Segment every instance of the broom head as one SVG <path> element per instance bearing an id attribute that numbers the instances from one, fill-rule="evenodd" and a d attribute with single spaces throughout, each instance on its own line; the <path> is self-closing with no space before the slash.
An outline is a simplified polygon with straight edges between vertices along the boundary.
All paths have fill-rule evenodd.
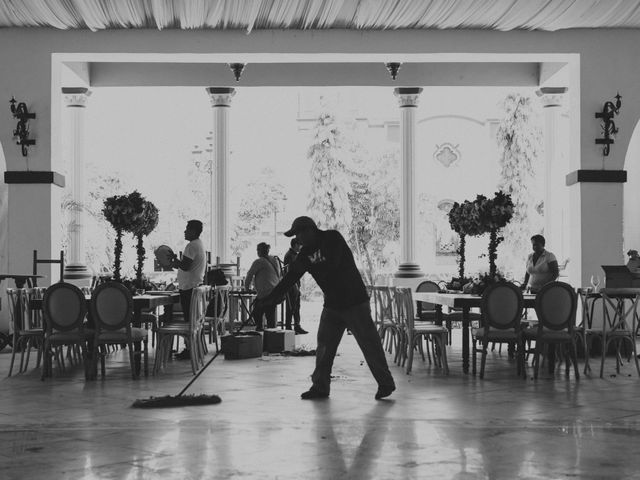
<path id="1" fill-rule="evenodd" d="M 221 402 L 221 398 L 216 395 L 210 395 L 203 394 L 199 395 L 192 395 L 172 396 L 168 395 L 159 397 L 151 397 L 147 399 L 137 399 L 132 405 L 133 408 L 164 408 L 186 406 L 191 406 L 217 404 Z"/>

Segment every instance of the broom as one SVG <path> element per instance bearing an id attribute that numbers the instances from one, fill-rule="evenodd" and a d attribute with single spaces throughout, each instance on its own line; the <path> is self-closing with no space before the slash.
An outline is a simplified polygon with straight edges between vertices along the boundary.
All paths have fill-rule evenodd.
<path id="1" fill-rule="evenodd" d="M 221 398 L 216 395 L 209 395 L 205 394 L 195 395 L 183 395 L 186 390 L 190 387 L 201 374 L 217 357 L 222 350 L 218 350 L 216 353 L 197 373 L 181 391 L 175 396 L 168 395 L 159 397 L 151 397 L 147 399 L 137 399 L 132 405 L 133 408 L 160 408 L 184 406 L 190 406 L 216 404 L 221 402 Z"/>
<path id="2" fill-rule="evenodd" d="M 159 397 L 152 397 L 145 399 L 136 399 L 132 405 L 132 408 L 163 408 L 185 406 L 192 406 L 217 404 L 222 401 L 220 397 L 216 395 L 209 395 L 205 394 L 195 395 L 183 395 L 185 391 L 189 388 L 202 373 L 218 356 L 223 349 L 219 349 L 216 353 L 197 373 L 179 393 L 175 396 L 168 395 Z M 237 329 L 235 333 L 239 332 L 253 315 L 255 307 L 255 302 L 251 304 L 251 311 L 245 320 Z"/>

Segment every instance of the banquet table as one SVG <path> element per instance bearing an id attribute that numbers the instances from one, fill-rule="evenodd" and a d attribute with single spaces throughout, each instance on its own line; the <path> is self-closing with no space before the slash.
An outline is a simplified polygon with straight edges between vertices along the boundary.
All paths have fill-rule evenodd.
<path id="1" fill-rule="evenodd" d="M 420 292 L 412 292 L 413 300 L 435 304 L 436 314 L 440 321 L 443 321 L 442 310 L 442 306 L 446 306 L 450 308 L 462 309 L 462 344 L 463 372 L 468 373 L 469 369 L 470 335 L 469 336 L 470 318 L 469 312 L 471 308 L 481 308 L 482 299 L 481 295 L 458 293 Z M 524 308 L 533 308 L 535 305 L 535 295 L 531 294 L 524 294 Z"/>

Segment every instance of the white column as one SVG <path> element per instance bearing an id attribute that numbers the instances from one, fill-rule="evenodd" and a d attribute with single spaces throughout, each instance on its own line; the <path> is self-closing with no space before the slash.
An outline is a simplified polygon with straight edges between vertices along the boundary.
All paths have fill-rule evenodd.
<path id="1" fill-rule="evenodd" d="M 423 89 L 415 86 L 415 88 L 395 88 L 394 93 L 398 98 L 401 117 L 401 179 L 400 232 L 401 252 L 400 265 L 394 277 L 398 278 L 413 279 L 425 276 L 415 261 L 415 231 L 416 219 L 415 198 L 416 112 L 419 96 Z M 396 282 L 397 284 L 406 282 Z"/>
<path id="2" fill-rule="evenodd" d="M 68 140 L 71 168 L 73 177 L 72 190 L 72 198 L 75 204 L 84 207 L 85 197 L 84 187 L 85 183 L 84 166 L 86 160 L 85 153 L 85 117 L 87 100 L 91 93 L 87 88 L 65 88 L 61 90 L 63 92 L 69 136 Z M 69 244 L 67 257 L 65 263 L 64 280 L 81 286 L 90 284 L 92 273 L 86 265 L 86 257 L 84 233 L 85 221 L 84 208 L 74 208 L 72 212 L 69 227 Z"/>
<path id="3" fill-rule="evenodd" d="M 214 176 L 215 188 L 211 193 L 214 213 L 211 220 L 212 236 L 212 243 L 211 247 L 212 255 L 212 262 L 218 255 L 222 263 L 230 262 L 228 216 L 228 174 L 229 144 L 228 140 L 229 134 L 229 112 L 232 98 L 235 94 L 235 89 L 226 87 L 208 87 L 207 91 L 210 97 L 213 110 L 213 158 L 212 171 Z"/>
<path id="4" fill-rule="evenodd" d="M 545 221 L 544 234 L 547 246 L 558 258 L 558 262 L 563 262 L 567 254 L 564 247 L 568 240 L 564 238 L 565 232 L 569 232 L 568 217 L 568 189 L 564 180 L 568 172 L 568 163 L 562 157 L 560 149 L 560 126 L 558 120 L 562 109 L 564 96 L 568 89 L 564 87 L 542 87 L 536 93 L 540 98 L 544 111 L 544 147 L 545 169 L 545 182 L 544 213 Z"/>

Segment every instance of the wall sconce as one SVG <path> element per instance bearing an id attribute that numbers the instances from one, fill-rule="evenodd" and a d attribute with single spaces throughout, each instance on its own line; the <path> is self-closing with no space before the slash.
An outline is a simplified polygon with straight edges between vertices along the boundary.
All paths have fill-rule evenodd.
<path id="1" fill-rule="evenodd" d="M 237 83 L 240 79 L 244 69 L 247 65 L 243 63 L 230 63 L 228 65 L 232 71 L 236 81 Z"/>
<path id="2" fill-rule="evenodd" d="M 397 76 L 398 73 L 402 64 L 397 62 L 391 62 L 389 63 L 385 63 L 385 66 L 389 72 L 391 76 L 392 80 L 396 80 Z"/>
<path id="3" fill-rule="evenodd" d="M 21 146 L 22 155 L 26 157 L 28 153 L 28 146 L 35 145 L 36 143 L 35 139 L 29 139 L 29 131 L 28 120 L 37 118 L 35 113 L 29 113 L 25 102 L 17 102 L 13 96 L 10 102 L 11 106 L 9 107 L 14 118 L 19 119 L 16 128 L 13 132 L 13 136 L 17 139 L 16 144 Z"/>
<path id="4" fill-rule="evenodd" d="M 613 120 L 613 117 L 618 114 L 621 107 L 621 97 L 618 92 L 615 97 L 616 101 L 615 104 L 610 101 L 606 101 L 601 112 L 596 112 L 594 117 L 602 119 L 603 123 L 601 127 L 603 131 L 604 138 L 595 138 L 595 144 L 604 145 L 603 150 L 603 155 L 608 157 L 610 150 L 610 145 L 614 143 L 614 139 L 610 137 L 617 135 L 618 130 Z"/>

